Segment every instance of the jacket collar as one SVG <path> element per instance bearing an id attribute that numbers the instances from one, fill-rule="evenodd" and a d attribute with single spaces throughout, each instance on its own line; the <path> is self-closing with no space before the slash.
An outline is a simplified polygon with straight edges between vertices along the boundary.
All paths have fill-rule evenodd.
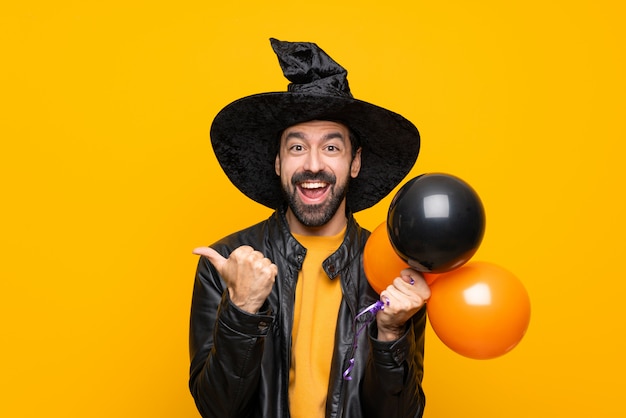
<path id="1" fill-rule="evenodd" d="M 344 238 L 338 249 L 325 260 L 322 265 L 326 273 L 330 279 L 334 279 L 338 276 L 353 262 L 354 258 L 360 256 L 363 244 L 359 244 L 360 239 L 364 241 L 366 237 L 362 235 L 363 231 L 359 226 L 351 212 L 346 215 L 348 220 Z M 286 213 L 287 207 L 284 205 L 275 211 L 275 216 L 280 232 L 280 240 L 276 240 L 283 246 L 282 252 L 290 263 L 300 270 L 303 262 L 306 255 L 307 249 L 298 242 L 295 237 L 291 234 L 286 217 Z"/>

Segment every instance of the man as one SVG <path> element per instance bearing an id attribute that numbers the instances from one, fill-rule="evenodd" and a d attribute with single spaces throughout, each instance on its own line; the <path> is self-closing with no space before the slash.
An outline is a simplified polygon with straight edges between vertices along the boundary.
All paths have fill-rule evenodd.
<path id="1" fill-rule="evenodd" d="M 397 273 L 397 279 L 378 296 L 369 285 L 362 268 L 362 252 L 369 233 L 357 224 L 352 214 L 375 204 L 397 186 L 413 166 L 419 151 L 419 133 L 412 123 L 393 112 L 353 98 L 346 79 L 347 72 L 314 44 L 270 41 L 286 77 L 291 81 L 288 91 L 253 95 L 231 103 L 216 116 L 211 129 L 212 144 L 220 164 L 234 185 L 254 200 L 276 210 L 269 219 L 231 235 L 210 246 L 194 250 L 200 257 L 195 282 L 190 323 L 190 390 L 203 417 L 422 417 L 425 401 L 422 389 L 425 304 L 431 293 L 422 276 L 411 268 Z M 380 298 L 386 304 L 372 319 L 360 314 Z"/>

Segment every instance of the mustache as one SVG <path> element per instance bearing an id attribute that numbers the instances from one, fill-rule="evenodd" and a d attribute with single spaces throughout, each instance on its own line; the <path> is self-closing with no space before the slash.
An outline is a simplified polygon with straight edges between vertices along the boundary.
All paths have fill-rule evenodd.
<path id="1" fill-rule="evenodd" d="M 336 180 L 336 176 L 331 173 L 323 172 L 319 172 L 315 173 L 310 171 L 303 171 L 305 172 L 298 173 L 293 176 L 291 180 L 292 185 L 296 186 L 295 185 L 300 182 L 309 181 L 318 181 L 325 182 L 331 184 L 335 184 Z"/>

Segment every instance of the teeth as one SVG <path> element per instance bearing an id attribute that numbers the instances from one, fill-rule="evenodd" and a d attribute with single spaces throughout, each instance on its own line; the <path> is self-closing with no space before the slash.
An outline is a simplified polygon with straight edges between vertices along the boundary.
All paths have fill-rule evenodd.
<path id="1" fill-rule="evenodd" d="M 309 182 L 307 183 L 301 183 L 301 187 L 307 189 L 309 189 L 322 188 L 326 186 L 326 183 L 322 182 Z"/>

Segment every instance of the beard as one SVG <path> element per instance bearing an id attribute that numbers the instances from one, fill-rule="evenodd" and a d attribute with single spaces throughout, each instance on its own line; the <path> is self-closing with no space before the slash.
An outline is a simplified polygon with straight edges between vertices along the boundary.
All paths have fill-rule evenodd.
<path id="1" fill-rule="evenodd" d="M 282 189 L 289 207 L 299 222 L 308 227 L 319 227 L 324 225 L 330 221 L 337 212 L 347 193 L 349 177 L 343 185 L 337 185 L 335 176 L 329 173 L 319 172 L 321 173 L 304 172 L 295 175 L 292 177 L 290 186 L 283 184 Z M 307 180 L 310 181 L 322 181 L 329 184 L 330 192 L 326 201 L 322 203 L 311 205 L 303 203 L 298 196 L 297 183 Z"/>

